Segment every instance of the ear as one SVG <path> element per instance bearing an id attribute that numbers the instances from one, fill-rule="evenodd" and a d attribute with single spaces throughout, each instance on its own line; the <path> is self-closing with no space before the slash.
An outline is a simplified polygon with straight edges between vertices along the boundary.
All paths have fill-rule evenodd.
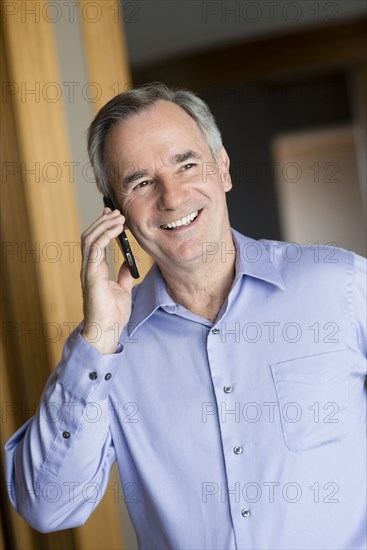
<path id="1" fill-rule="evenodd" d="M 222 146 L 218 156 L 219 156 L 219 165 L 221 176 L 222 181 L 225 192 L 228 192 L 232 187 L 232 182 L 231 177 L 229 171 L 230 164 L 230 160 L 228 155 L 224 147 Z"/>
<path id="2" fill-rule="evenodd" d="M 130 228 L 127 220 L 126 217 L 125 218 L 124 228 L 126 231 L 126 229 L 130 230 Z M 125 216 L 125 215 L 123 211 L 121 209 L 122 214 Z"/>
<path id="3" fill-rule="evenodd" d="M 117 196 L 115 195 L 117 194 L 113 193 L 114 200 L 113 201 L 114 206 L 125 216 L 124 211 L 121 203 L 122 201 L 121 197 L 118 201 L 115 197 Z M 126 217 L 125 217 L 124 230 L 129 229 L 128 223 Z"/>

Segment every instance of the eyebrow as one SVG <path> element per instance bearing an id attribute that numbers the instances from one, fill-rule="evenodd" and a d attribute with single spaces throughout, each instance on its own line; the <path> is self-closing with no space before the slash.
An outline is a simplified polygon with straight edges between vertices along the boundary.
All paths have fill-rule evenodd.
<path id="1" fill-rule="evenodd" d="M 123 185 L 126 186 L 140 179 L 149 175 L 149 173 L 147 169 L 143 169 L 143 170 L 136 171 L 129 175 L 123 178 Z"/>
<path id="2" fill-rule="evenodd" d="M 171 162 L 174 164 L 178 164 L 187 160 L 192 159 L 202 159 L 201 155 L 200 155 L 192 150 L 189 150 L 185 152 L 180 154 L 175 155 L 171 158 Z"/>
<path id="3" fill-rule="evenodd" d="M 201 155 L 192 150 L 189 150 L 175 155 L 170 158 L 170 164 L 179 164 L 187 160 L 191 159 L 195 159 L 199 160 L 202 159 Z M 149 169 L 143 169 L 135 171 L 128 175 L 123 178 L 123 185 L 126 186 L 140 179 L 149 175 Z"/>

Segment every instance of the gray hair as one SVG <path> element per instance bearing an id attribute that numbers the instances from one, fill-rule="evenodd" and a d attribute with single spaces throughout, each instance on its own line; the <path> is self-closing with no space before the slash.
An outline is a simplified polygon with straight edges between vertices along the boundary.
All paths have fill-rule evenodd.
<path id="1" fill-rule="evenodd" d="M 191 91 L 180 89 L 173 89 L 160 82 L 153 82 L 132 90 L 120 93 L 109 101 L 106 105 L 101 108 L 88 129 L 88 151 L 90 160 L 94 170 L 97 187 L 101 193 L 111 198 L 113 194 L 108 180 L 104 157 L 104 146 L 107 135 L 112 126 L 149 107 L 160 100 L 172 102 L 182 108 L 196 123 L 203 134 L 215 161 L 218 162 L 218 154 L 222 145 L 221 135 L 214 118 L 207 104 Z"/>

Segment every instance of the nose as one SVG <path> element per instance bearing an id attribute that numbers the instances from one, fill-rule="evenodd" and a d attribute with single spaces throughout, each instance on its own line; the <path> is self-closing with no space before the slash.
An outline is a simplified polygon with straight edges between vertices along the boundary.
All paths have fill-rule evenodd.
<path id="1" fill-rule="evenodd" d="M 174 177 L 165 175 L 160 177 L 158 184 L 158 191 L 157 206 L 159 210 L 175 210 L 179 209 L 180 205 L 185 201 L 186 192 L 185 185 L 176 181 Z"/>

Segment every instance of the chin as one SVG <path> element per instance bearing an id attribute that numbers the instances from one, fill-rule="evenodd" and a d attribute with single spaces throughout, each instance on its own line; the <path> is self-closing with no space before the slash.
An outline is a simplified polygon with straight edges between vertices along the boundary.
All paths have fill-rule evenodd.
<path id="1" fill-rule="evenodd" d="M 141 247 L 159 264 L 166 264 L 170 261 L 178 264 L 182 263 L 193 262 L 198 260 L 202 261 L 203 256 L 206 252 L 205 243 L 211 244 L 214 240 L 209 237 L 210 233 L 205 227 L 205 231 L 200 231 L 200 227 L 199 230 L 194 231 L 189 238 L 185 237 L 179 238 L 171 242 L 164 238 L 157 239 L 157 235 L 152 235 L 150 239 L 141 240 Z M 154 242 L 154 247 L 151 246 Z"/>
<path id="2" fill-rule="evenodd" d="M 165 261 L 169 261 L 173 262 L 177 264 L 187 265 L 191 263 L 202 263 L 203 259 L 203 253 L 202 246 L 195 247 L 188 245 L 184 247 L 179 247 L 179 249 L 173 250 L 165 250 Z"/>

